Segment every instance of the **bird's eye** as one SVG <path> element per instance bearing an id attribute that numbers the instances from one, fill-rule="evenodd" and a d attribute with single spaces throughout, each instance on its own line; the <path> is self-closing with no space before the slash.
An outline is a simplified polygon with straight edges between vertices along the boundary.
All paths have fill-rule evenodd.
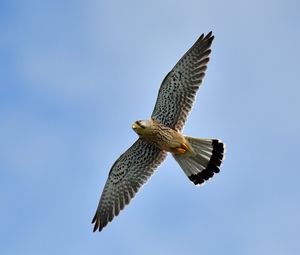
<path id="1" fill-rule="evenodd" d="M 135 122 L 140 128 L 144 129 L 147 127 L 140 122 L 142 121 L 137 121 Z"/>
<path id="2" fill-rule="evenodd" d="M 141 128 L 144 129 L 147 127 L 143 124 L 145 122 L 141 121 L 139 123 Z"/>
<path id="3" fill-rule="evenodd" d="M 147 128 L 146 127 L 146 126 L 142 124 L 143 122 L 142 121 L 138 121 L 138 125 L 143 129 Z"/>

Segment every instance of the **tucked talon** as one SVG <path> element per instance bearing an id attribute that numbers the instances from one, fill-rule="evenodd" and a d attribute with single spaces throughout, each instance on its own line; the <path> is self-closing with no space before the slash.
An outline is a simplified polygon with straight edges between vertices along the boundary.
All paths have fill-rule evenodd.
<path id="1" fill-rule="evenodd" d="M 181 147 L 174 149 L 177 151 L 174 153 L 179 154 L 184 154 L 186 151 L 186 149 L 184 149 Z"/>
<path id="2" fill-rule="evenodd" d="M 181 148 L 185 150 L 185 151 L 188 150 L 188 146 L 184 143 L 182 143 L 181 146 Z"/>

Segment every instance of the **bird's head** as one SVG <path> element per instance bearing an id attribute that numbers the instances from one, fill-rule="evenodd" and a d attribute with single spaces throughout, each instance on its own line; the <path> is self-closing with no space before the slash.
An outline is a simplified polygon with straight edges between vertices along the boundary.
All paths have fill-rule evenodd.
<path id="1" fill-rule="evenodd" d="M 143 135 L 146 134 L 151 130 L 152 124 L 152 120 L 137 120 L 139 121 L 135 121 L 132 125 L 132 129 L 139 135 Z"/>

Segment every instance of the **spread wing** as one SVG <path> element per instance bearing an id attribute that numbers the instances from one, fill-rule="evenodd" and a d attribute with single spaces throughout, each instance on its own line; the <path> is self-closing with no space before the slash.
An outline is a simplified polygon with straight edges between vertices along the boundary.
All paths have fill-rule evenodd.
<path id="1" fill-rule="evenodd" d="M 167 153 L 139 138 L 126 152 L 122 154 L 114 164 L 111 169 L 100 199 L 100 201 L 95 215 L 92 221 L 95 225 L 93 231 L 99 230 L 100 231 L 126 206 L 135 195 L 143 184 L 147 181 L 154 171 L 165 158 Z"/>
<path id="2" fill-rule="evenodd" d="M 151 117 L 166 126 L 181 131 L 194 101 L 196 93 L 203 80 L 209 59 L 210 47 L 214 38 L 211 31 L 204 37 L 203 33 L 196 42 L 177 63 L 164 79 L 159 90 L 158 97 Z"/>

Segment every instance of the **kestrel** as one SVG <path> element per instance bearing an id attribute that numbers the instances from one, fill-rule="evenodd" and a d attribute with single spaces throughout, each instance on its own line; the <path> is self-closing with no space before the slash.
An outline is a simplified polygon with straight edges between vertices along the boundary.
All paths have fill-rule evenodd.
<path id="1" fill-rule="evenodd" d="M 124 153 L 123 153 L 113 165 L 110 171 L 105 185 L 94 217 L 92 221 L 95 225 L 93 231 L 99 230 L 100 231 L 128 204 L 138 191 L 141 186 L 147 181 L 154 171 L 167 156 L 167 152 L 171 153 L 189 179 L 196 185 L 200 185 L 212 177 L 218 172 L 224 156 L 224 150 L 225 146 L 219 139 L 207 139 L 184 136 L 181 132 L 192 106 L 197 91 L 203 80 L 211 52 L 210 47 L 214 38 L 211 31 L 206 36 L 202 35 L 177 63 L 164 79 L 160 87 L 157 100 L 152 114 L 150 119 L 146 120 L 139 120 L 133 123 L 132 127 L 139 137 L 137 141 Z"/>

